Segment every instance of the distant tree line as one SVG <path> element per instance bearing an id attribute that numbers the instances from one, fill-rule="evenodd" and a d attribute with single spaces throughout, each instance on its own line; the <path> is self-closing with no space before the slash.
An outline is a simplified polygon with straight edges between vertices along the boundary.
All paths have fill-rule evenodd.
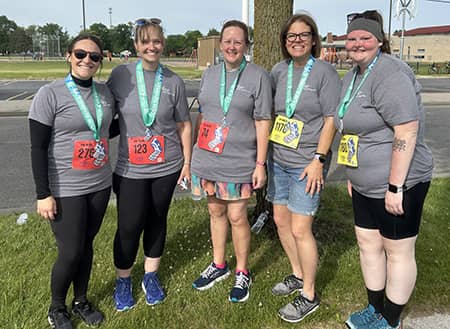
<path id="1" fill-rule="evenodd" d="M 17 25 L 13 20 L 10 20 L 4 15 L 0 17 L 0 55 L 7 55 L 13 54 L 39 56 L 63 56 L 71 39 L 67 31 L 57 24 L 52 23 L 48 23 L 43 26 L 31 25 L 25 28 Z M 114 54 L 118 54 L 124 50 L 128 50 L 135 54 L 133 43 L 133 23 L 129 22 L 126 24 L 119 24 L 110 28 L 101 23 L 95 23 L 89 26 L 87 31 L 96 35 L 103 41 L 104 49 L 110 51 Z M 201 32 L 197 30 L 189 30 L 184 34 L 170 35 L 166 36 L 165 56 L 187 56 L 191 54 L 193 49 L 197 48 L 197 39 L 203 36 Z M 212 27 L 205 36 L 219 35 L 219 31 Z"/>

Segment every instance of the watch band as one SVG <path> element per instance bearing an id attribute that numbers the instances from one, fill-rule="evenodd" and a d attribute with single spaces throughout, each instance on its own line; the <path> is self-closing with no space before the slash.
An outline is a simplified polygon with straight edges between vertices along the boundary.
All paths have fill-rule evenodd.
<path id="1" fill-rule="evenodd" d="M 394 185 L 389 183 L 388 186 L 388 191 L 394 193 L 401 193 L 405 191 L 406 190 L 406 186 L 405 185 L 397 186 L 399 185 Z"/>
<path id="2" fill-rule="evenodd" d="M 325 155 L 321 153 L 316 152 L 314 155 L 314 159 L 316 159 L 320 161 L 321 164 L 322 162 L 322 164 L 326 162 L 326 155 Z"/>

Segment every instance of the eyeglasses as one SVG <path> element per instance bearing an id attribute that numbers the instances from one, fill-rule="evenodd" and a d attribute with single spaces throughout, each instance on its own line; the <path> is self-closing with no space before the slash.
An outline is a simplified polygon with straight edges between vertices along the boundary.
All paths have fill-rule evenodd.
<path id="1" fill-rule="evenodd" d="M 142 19 L 137 19 L 134 24 L 135 24 L 136 27 L 145 26 L 143 25 L 151 24 L 156 25 L 160 25 L 162 21 L 158 18 L 148 18 L 150 19 L 140 18 Z"/>
<path id="2" fill-rule="evenodd" d="M 73 50 L 73 53 L 76 58 L 80 60 L 84 59 L 85 57 L 89 55 L 89 57 L 93 62 L 97 63 L 102 60 L 103 57 L 102 54 L 101 54 L 97 52 L 90 52 L 80 49 L 75 49 L 77 50 Z"/>
<path id="3" fill-rule="evenodd" d="M 286 36 L 286 40 L 290 41 L 288 42 L 293 42 L 297 40 L 298 37 L 301 41 L 306 41 L 310 39 L 312 35 L 312 32 L 303 32 L 301 33 L 287 33 Z"/>

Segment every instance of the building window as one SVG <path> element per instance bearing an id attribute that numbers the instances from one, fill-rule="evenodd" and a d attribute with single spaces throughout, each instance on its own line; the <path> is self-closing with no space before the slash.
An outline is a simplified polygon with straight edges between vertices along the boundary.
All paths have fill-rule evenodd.
<path id="1" fill-rule="evenodd" d="M 421 48 L 416 50 L 418 51 L 416 52 L 423 53 L 425 52 L 425 49 L 423 48 Z"/>
<path id="2" fill-rule="evenodd" d="M 423 55 L 415 55 L 414 58 L 417 59 L 423 59 L 426 57 Z"/>

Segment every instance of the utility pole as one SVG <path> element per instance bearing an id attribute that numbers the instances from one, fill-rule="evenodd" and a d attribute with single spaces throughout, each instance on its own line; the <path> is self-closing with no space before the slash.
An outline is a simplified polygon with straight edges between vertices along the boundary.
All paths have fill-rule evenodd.
<path id="1" fill-rule="evenodd" d="M 392 12 L 392 0 L 390 0 L 389 11 L 389 20 L 388 35 L 388 39 L 390 43 L 391 37 L 391 28 Z"/>
<path id="2" fill-rule="evenodd" d="M 110 25 L 109 23 L 110 26 L 110 30 L 112 27 L 112 7 L 109 7 L 109 13 Z"/>
<path id="3" fill-rule="evenodd" d="M 242 0 L 242 20 L 248 27 L 249 23 L 249 0 Z"/>
<path id="4" fill-rule="evenodd" d="M 83 31 L 87 30 L 86 29 L 85 14 L 85 2 L 86 1 L 82 0 L 82 17 L 83 27 Z"/>

